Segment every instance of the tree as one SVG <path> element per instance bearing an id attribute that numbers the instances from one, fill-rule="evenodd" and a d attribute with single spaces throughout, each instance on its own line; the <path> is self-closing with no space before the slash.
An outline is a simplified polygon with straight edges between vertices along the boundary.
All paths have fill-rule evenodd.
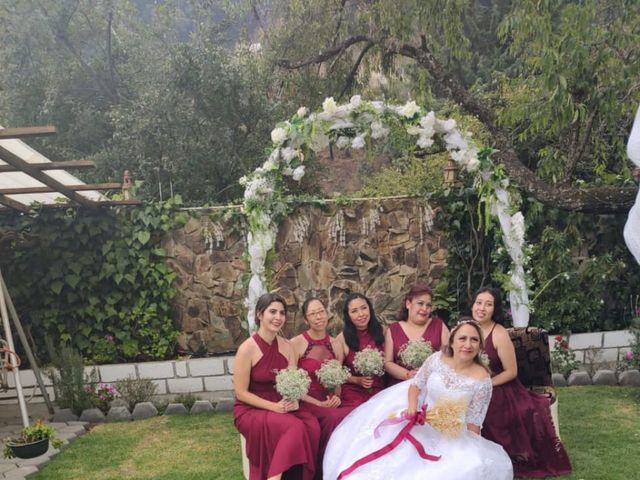
<path id="1" fill-rule="evenodd" d="M 369 77 L 378 69 L 399 76 L 419 78 L 420 72 L 426 73 L 433 86 L 429 93 L 453 99 L 469 113 L 476 116 L 491 134 L 496 159 L 503 164 L 510 178 L 519 184 L 528 194 L 547 205 L 581 212 L 606 213 L 626 211 L 633 202 L 637 188 L 630 185 L 630 172 L 625 163 L 624 140 L 640 98 L 640 64 L 636 47 L 640 39 L 640 5 L 636 2 L 621 0 L 573 2 L 561 1 L 478 2 L 433 0 L 380 0 L 371 2 L 327 0 L 323 2 L 269 2 L 268 18 L 270 27 L 264 32 L 264 41 L 282 57 L 276 63 L 287 71 L 300 71 L 303 78 L 313 68 L 322 76 L 328 72 L 348 72 L 342 78 L 345 93 L 350 90 L 359 77 Z M 407 59 L 412 60 L 414 70 L 407 75 Z M 477 66 L 478 75 L 470 75 L 468 65 Z M 252 11 L 259 9 L 257 2 L 251 2 Z"/>

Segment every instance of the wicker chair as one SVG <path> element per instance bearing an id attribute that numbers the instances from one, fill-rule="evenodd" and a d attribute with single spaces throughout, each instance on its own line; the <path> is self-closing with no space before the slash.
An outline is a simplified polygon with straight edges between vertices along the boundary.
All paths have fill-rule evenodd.
<path id="1" fill-rule="evenodd" d="M 553 387 L 548 332 L 538 327 L 524 327 L 522 328 L 509 328 L 508 331 L 515 348 L 518 371 L 518 377 L 523 385 L 532 391 L 549 396 L 550 409 L 556 432 L 559 438 L 558 403 L 556 393 Z"/>

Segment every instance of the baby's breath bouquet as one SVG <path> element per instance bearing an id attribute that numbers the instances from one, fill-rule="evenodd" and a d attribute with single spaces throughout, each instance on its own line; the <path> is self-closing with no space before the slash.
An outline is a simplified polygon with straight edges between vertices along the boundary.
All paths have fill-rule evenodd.
<path id="1" fill-rule="evenodd" d="M 289 367 L 279 371 L 276 376 L 276 391 L 287 401 L 297 401 L 301 399 L 307 394 L 311 381 L 311 380 L 308 374 L 305 370 L 293 367 Z"/>
<path id="2" fill-rule="evenodd" d="M 366 348 L 355 354 L 354 362 L 353 363 L 355 371 L 364 376 L 370 377 L 373 376 L 380 376 L 384 374 L 384 358 L 381 352 L 370 347 L 366 347 Z"/>
<path id="3" fill-rule="evenodd" d="M 350 373 L 348 369 L 341 364 L 339 360 L 333 359 L 324 362 L 320 368 L 315 373 L 318 380 L 328 391 L 333 393 L 337 387 L 345 383 L 348 378 Z"/>
<path id="4" fill-rule="evenodd" d="M 403 364 L 412 369 L 416 369 L 420 367 L 429 356 L 433 353 L 433 349 L 431 343 L 426 341 L 421 337 L 419 338 L 410 340 L 400 349 L 399 354 L 401 360 Z"/>

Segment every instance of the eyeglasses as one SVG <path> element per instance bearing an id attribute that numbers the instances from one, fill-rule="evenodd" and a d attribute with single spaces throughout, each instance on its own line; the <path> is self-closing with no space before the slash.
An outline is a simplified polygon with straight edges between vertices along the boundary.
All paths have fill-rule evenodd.
<path id="1" fill-rule="evenodd" d="M 326 314 L 326 310 L 322 309 L 323 310 L 320 310 L 312 312 L 308 312 L 306 315 L 307 318 L 316 317 L 320 317 Z"/>

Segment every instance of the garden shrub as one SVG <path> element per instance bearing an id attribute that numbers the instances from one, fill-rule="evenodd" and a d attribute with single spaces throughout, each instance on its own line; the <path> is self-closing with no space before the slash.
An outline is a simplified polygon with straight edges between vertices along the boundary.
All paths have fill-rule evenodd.
<path id="1" fill-rule="evenodd" d="M 133 410 L 136 404 L 149 401 L 156 392 L 157 386 L 152 379 L 146 378 L 135 378 L 132 374 L 123 379 L 120 379 L 115 382 L 117 391 L 118 391 L 121 397 L 127 404 L 130 410 Z"/>
<path id="2" fill-rule="evenodd" d="M 43 371 L 52 380 L 55 397 L 55 403 L 61 408 L 69 408 L 75 415 L 80 415 L 83 410 L 93 407 L 92 394 L 86 390 L 85 385 L 97 382 L 98 376 L 95 369 L 91 369 L 90 373 L 85 372 L 84 358 L 75 349 L 68 345 L 62 345 L 58 347 L 54 347 L 50 339 L 46 339 L 47 347 L 52 366 Z"/>
<path id="3" fill-rule="evenodd" d="M 68 343 L 94 364 L 170 358 L 173 354 L 174 341 L 178 332 L 173 320 L 172 300 L 176 292 L 172 285 L 177 275 L 165 263 L 166 253 L 159 247 L 165 233 L 186 220 L 186 215 L 174 210 L 181 203 L 178 196 L 167 201 L 151 203 L 137 207 L 119 207 L 108 210 L 88 211 L 83 209 L 39 210 L 27 215 L 3 216 L 0 220 L 0 232 L 11 232 L 15 239 L 10 250 L 0 257 L 0 268 L 10 281 L 8 286 L 20 317 L 36 343 L 36 350 L 43 350 L 43 337 L 48 336 L 56 343 Z"/>
<path id="4" fill-rule="evenodd" d="M 197 399 L 198 401 L 200 398 L 199 396 L 195 396 L 190 391 L 189 393 L 181 394 L 176 395 L 173 401 L 175 403 L 182 403 L 189 412 Z"/>

